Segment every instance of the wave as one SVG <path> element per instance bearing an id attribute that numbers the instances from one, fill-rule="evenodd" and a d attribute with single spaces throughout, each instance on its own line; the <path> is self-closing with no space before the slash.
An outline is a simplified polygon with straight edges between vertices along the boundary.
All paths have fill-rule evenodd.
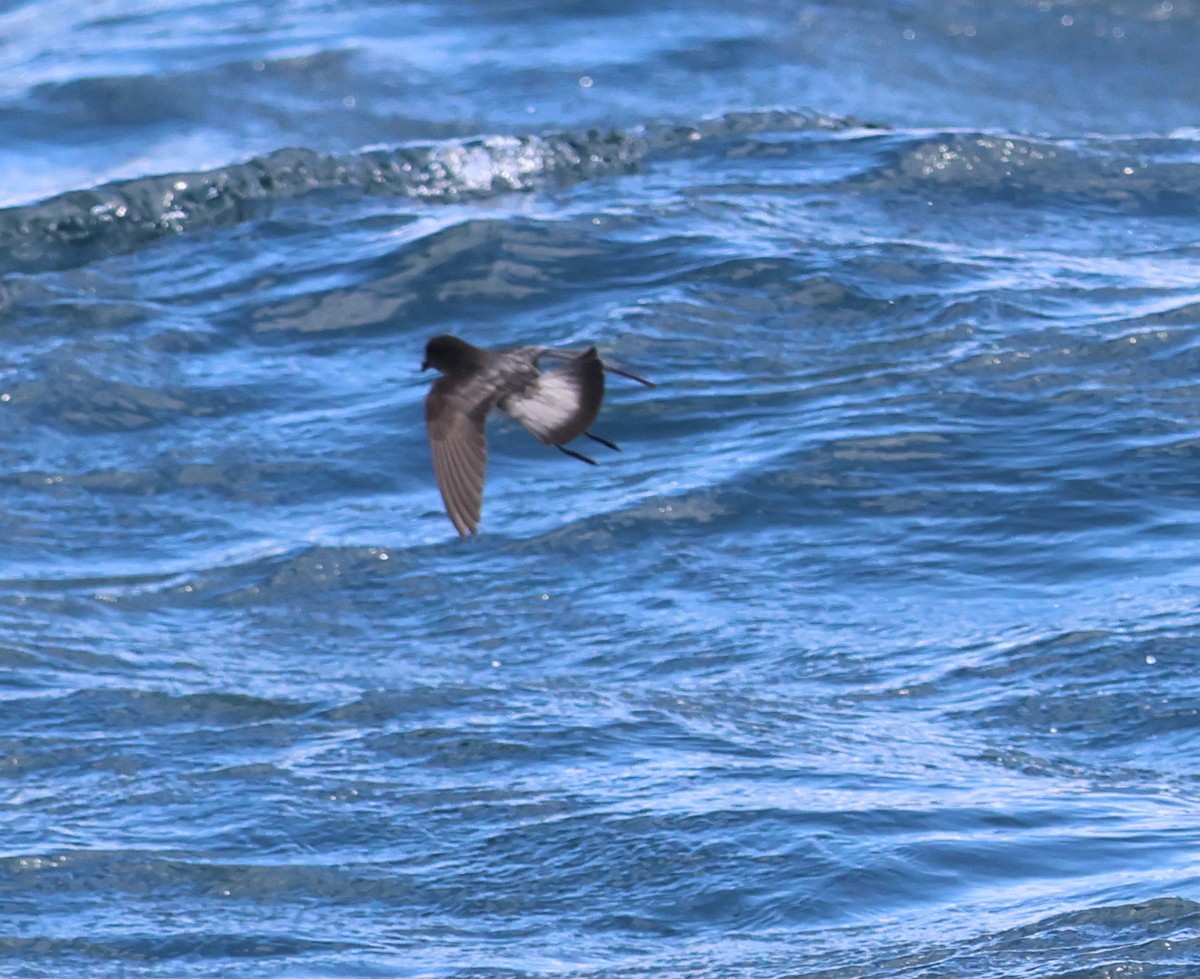
<path id="1" fill-rule="evenodd" d="M 690 125 L 660 124 L 628 130 L 616 129 L 514 136 L 498 135 L 331 155 L 305 148 L 286 148 L 240 163 L 208 171 L 175 173 L 117 181 L 91 189 L 69 191 L 32 204 L 0 209 L 0 269 L 29 271 L 73 267 L 108 254 L 129 251 L 154 240 L 190 229 L 233 225 L 261 213 L 271 205 L 315 192 L 349 189 L 443 204 L 633 172 L 651 154 L 685 152 L 718 139 L 754 133 L 844 129 L 860 125 L 854 121 L 809 113 L 770 111 L 730 114 Z"/>
<path id="2" fill-rule="evenodd" d="M 1095 207 L 1109 211 L 1155 215 L 1195 215 L 1200 213 L 1200 169 L 1196 163 L 1200 144 L 1192 133 L 1169 137 L 1117 139 L 1096 137 L 1079 139 L 1036 138 L 981 132 L 896 133 L 881 165 L 861 179 L 873 191 L 984 194 L 998 202 L 1037 206 L 1050 202 Z"/>

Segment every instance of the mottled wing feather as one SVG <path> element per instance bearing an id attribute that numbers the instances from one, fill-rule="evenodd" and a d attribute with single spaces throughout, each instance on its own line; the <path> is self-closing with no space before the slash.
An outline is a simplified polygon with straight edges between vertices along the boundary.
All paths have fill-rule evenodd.
<path id="1" fill-rule="evenodd" d="M 594 347 L 560 365 L 539 374 L 535 383 L 519 394 L 509 394 L 501 403 L 503 410 L 546 444 L 563 445 L 581 434 L 592 425 L 600 409 L 604 393 L 604 379 L 603 366 Z"/>
<path id="2" fill-rule="evenodd" d="M 484 398 L 471 398 L 470 384 L 465 386 L 442 376 L 433 386 L 426 400 L 426 418 L 436 480 L 448 515 L 458 532 L 464 537 L 476 532 L 480 522 L 487 451 L 485 435 L 485 420 L 492 403 Z"/>

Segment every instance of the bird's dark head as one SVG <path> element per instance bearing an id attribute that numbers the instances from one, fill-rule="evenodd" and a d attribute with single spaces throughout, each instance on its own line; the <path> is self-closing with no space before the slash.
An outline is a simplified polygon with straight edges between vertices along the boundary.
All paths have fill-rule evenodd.
<path id="1" fill-rule="evenodd" d="M 429 340 L 426 346 L 422 370 L 433 368 L 444 374 L 473 370 L 482 367 L 484 350 L 451 335 L 439 335 Z"/>

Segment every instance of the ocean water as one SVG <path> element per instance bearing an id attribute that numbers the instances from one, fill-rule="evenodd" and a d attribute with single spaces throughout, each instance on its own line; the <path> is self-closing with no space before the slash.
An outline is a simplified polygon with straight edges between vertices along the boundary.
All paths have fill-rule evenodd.
<path id="1" fill-rule="evenodd" d="M 0 15 L 0 975 L 26 977 L 804 977 L 1117 979 L 1200 975 L 1200 4 L 1187 0 L 690 3 L 8 0 Z M 460 541 L 441 508 L 424 440 L 422 347 L 445 331 L 487 346 L 588 344 L 658 383 L 647 389 L 613 376 L 596 431 L 622 446 L 586 467 L 495 421 L 481 535 Z"/>

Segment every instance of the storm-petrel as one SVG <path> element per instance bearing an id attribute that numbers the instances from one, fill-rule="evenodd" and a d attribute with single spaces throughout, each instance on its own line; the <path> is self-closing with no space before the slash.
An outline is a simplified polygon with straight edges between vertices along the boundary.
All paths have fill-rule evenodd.
<path id="1" fill-rule="evenodd" d="M 427 342 L 422 370 L 433 367 L 443 375 L 433 383 L 424 405 L 436 479 L 450 520 L 463 538 L 475 533 L 480 519 L 486 459 L 485 421 L 494 407 L 522 424 L 543 443 L 594 466 L 596 461 L 564 445 L 581 434 L 614 450 L 619 446 L 587 430 L 597 417 L 604 396 L 604 369 L 651 387 L 653 383 L 614 365 L 602 363 L 594 346 L 580 353 L 532 345 L 503 351 L 489 351 L 450 335 L 438 335 Z M 553 357 L 564 363 L 542 371 L 539 360 Z"/>

